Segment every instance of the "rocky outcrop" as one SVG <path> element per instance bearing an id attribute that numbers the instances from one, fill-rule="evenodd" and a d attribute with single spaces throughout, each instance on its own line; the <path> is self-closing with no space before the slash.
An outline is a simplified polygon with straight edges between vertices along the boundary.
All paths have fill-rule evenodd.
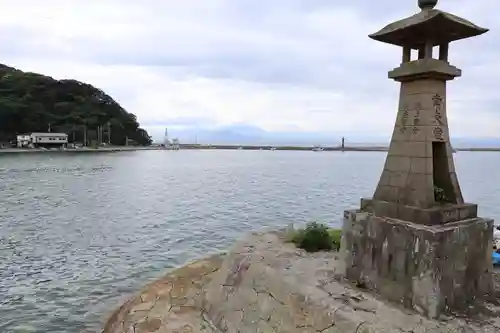
<path id="1" fill-rule="evenodd" d="M 202 306 L 209 321 L 220 330 L 226 332 L 287 332 L 291 333 L 318 332 L 366 333 L 465 332 L 500 332 L 500 320 L 492 316 L 482 319 L 488 322 L 474 323 L 456 318 L 440 321 L 429 320 L 415 313 L 408 312 L 379 300 L 371 294 L 343 282 L 341 265 L 343 261 L 336 252 L 307 253 L 284 242 L 284 234 L 275 232 L 264 232 L 251 234 L 236 244 L 227 255 L 221 267 L 208 284 L 204 293 Z"/>
<path id="2" fill-rule="evenodd" d="M 221 265 L 224 255 L 215 255 L 209 258 L 193 262 L 170 273 L 145 287 L 134 297 L 120 307 L 109 319 L 104 328 L 103 333 L 143 333 L 152 332 L 165 333 L 169 332 L 186 333 L 202 332 L 213 333 L 215 329 L 204 319 L 200 307 L 196 304 L 200 298 L 203 288 L 217 271 Z"/>
<path id="3" fill-rule="evenodd" d="M 449 317 L 439 321 L 429 320 L 415 313 L 403 310 L 378 299 L 372 294 L 342 282 L 342 261 L 337 252 L 307 253 L 284 241 L 284 233 L 265 231 L 250 234 L 236 243 L 224 257 L 216 256 L 190 264 L 149 285 L 134 298 L 125 304 L 113 315 L 104 329 L 104 333 L 183 332 L 277 332 L 376 333 L 430 333 L 434 332 L 459 333 L 491 333 L 500 331 L 500 321 L 498 308 L 489 306 L 490 315 L 478 319 Z"/>

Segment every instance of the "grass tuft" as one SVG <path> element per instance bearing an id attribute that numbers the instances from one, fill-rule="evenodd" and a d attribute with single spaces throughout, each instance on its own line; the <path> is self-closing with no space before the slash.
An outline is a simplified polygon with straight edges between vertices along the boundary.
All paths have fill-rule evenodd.
<path id="1" fill-rule="evenodd" d="M 329 251 L 338 251 L 340 247 L 341 237 L 341 230 L 330 228 L 323 224 L 315 222 L 311 222 L 303 229 L 293 230 L 295 229 L 288 229 L 286 237 L 287 241 L 294 243 L 299 248 L 303 249 L 308 252 Z"/>

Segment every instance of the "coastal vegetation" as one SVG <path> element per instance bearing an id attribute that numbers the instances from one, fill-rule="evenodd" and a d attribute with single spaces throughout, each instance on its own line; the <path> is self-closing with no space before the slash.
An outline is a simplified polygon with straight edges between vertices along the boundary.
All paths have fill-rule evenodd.
<path id="1" fill-rule="evenodd" d="M 340 248 L 341 236 L 341 230 L 339 229 L 330 228 L 322 223 L 312 222 L 307 224 L 305 228 L 296 230 L 290 230 L 287 236 L 287 240 L 295 244 L 299 248 L 303 249 L 308 252 L 329 251 L 333 250 L 337 252 Z"/>
<path id="2" fill-rule="evenodd" d="M 139 145 L 151 145 L 151 139 L 147 132 L 140 127 L 135 115 L 128 112 L 110 96 L 103 91 L 87 83 L 69 79 L 57 80 L 51 77 L 35 73 L 26 72 L 4 65 L 0 63 L 0 141 L 14 141 L 17 134 L 35 132 L 64 132 L 68 134 L 69 142 L 108 142 L 113 145 L 124 145 L 128 139 Z"/>

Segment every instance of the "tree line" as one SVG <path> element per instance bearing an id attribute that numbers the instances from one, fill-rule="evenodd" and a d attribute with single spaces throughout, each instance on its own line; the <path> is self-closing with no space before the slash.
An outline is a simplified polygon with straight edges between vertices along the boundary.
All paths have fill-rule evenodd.
<path id="1" fill-rule="evenodd" d="M 89 143 L 94 142 L 109 142 L 114 145 L 125 145 L 127 140 L 132 140 L 141 145 L 150 145 L 152 141 L 146 130 L 141 129 L 135 115 L 126 111 L 111 97 L 101 90 L 89 84 L 74 80 L 56 80 L 51 77 L 35 73 L 25 72 L 0 64 L 0 141 L 14 141 L 17 134 L 36 132 L 62 132 L 67 133 L 69 142 Z"/>

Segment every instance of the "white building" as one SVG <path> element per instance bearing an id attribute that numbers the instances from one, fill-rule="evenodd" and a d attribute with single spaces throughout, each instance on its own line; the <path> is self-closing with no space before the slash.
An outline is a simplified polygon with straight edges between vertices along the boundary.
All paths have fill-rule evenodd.
<path id="1" fill-rule="evenodd" d="M 68 135 L 65 133 L 54 133 L 50 132 L 48 133 L 32 133 L 29 135 L 25 134 L 17 136 L 17 141 L 18 147 L 32 147 L 49 146 L 53 146 L 65 147 L 68 142 Z"/>
<path id="2" fill-rule="evenodd" d="M 65 133 L 54 133 L 51 132 L 47 133 L 33 133 L 29 136 L 31 136 L 31 141 L 34 146 L 49 145 L 56 145 L 63 146 L 67 144 L 68 142 L 68 135 Z"/>
<path id="3" fill-rule="evenodd" d="M 174 138 L 172 141 L 172 143 L 170 147 L 170 148 L 174 150 L 178 150 L 180 149 L 180 145 L 179 140 L 178 138 Z"/>
<path id="4" fill-rule="evenodd" d="M 21 135 L 17 135 L 16 142 L 17 140 L 17 147 L 21 148 L 25 147 L 29 147 L 31 142 L 31 136 L 28 134 L 23 134 Z"/>
<path id="5" fill-rule="evenodd" d="M 164 146 L 166 147 L 170 146 L 170 142 L 168 134 L 168 130 L 169 129 L 165 128 L 164 141 Z"/>

